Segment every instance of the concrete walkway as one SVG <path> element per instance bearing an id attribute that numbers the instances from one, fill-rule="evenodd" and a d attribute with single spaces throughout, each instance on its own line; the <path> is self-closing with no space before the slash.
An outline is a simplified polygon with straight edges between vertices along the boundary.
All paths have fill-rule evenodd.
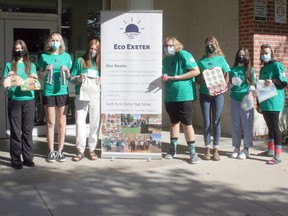
<path id="1" fill-rule="evenodd" d="M 283 162 L 275 166 L 265 164 L 267 157 L 256 156 L 257 153 L 265 149 L 264 141 L 257 141 L 251 151 L 251 158 L 246 160 L 228 158 L 232 150 L 231 143 L 231 138 L 222 137 L 220 150 L 221 161 L 207 161 L 201 160 L 199 164 L 195 165 L 188 164 L 188 155 L 183 134 L 181 134 L 177 158 L 172 160 L 153 160 L 149 162 L 143 159 L 99 159 L 95 161 L 90 161 L 86 158 L 77 163 L 70 160 L 75 151 L 75 136 L 67 135 L 64 151 L 68 161 L 61 163 L 56 162 L 52 164 L 46 163 L 45 158 L 48 152 L 46 138 L 40 137 L 35 137 L 35 161 L 36 165 L 33 169 L 25 167 L 21 170 L 15 170 L 10 167 L 9 140 L 0 140 L 0 215 L 7 216 L 108 216 L 179 216 L 217 215 L 238 216 L 280 216 L 288 215 L 288 152 L 285 146 L 282 155 Z M 169 135 L 168 131 L 163 131 L 163 153 L 169 149 Z M 201 158 L 204 152 L 202 135 L 197 135 L 197 149 Z"/>

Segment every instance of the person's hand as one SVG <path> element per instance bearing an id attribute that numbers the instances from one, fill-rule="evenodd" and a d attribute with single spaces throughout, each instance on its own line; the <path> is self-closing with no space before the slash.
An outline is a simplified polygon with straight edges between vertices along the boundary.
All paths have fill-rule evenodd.
<path id="1" fill-rule="evenodd" d="M 38 78 L 36 74 L 32 74 L 32 72 L 29 76 L 29 78 L 32 78 L 37 79 Z"/>
<path id="2" fill-rule="evenodd" d="M 163 83 L 165 83 L 168 79 L 168 78 L 167 74 L 163 74 L 161 77 Z"/>
<path id="3" fill-rule="evenodd" d="M 53 70 L 53 65 L 47 65 L 46 70 L 46 71 L 50 71 Z"/>
<path id="4" fill-rule="evenodd" d="M 8 78 L 10 76 L 14 76 L 15 74 L 15 72 L 13 71 L 9 71 L 8 74 Z"/>
<path id="5" fill-rule="evenodd" d="M 271 79 L 266 79 L 264 83 L 264 86 L 267 86 L 271 84 L 272 83 L 273 83 Z"/>
<path id="6" fill-rule="evenodd" d="M 61 71 L 68 71 L 69 70 L 67 66 L 64 65 L 61 67 Z"/>
<path id="7" fill-rule="evenodd" d="M 86 77 L 86 75 L 82 73 L 79 75 L 79 80 L 82 82 Z"/>

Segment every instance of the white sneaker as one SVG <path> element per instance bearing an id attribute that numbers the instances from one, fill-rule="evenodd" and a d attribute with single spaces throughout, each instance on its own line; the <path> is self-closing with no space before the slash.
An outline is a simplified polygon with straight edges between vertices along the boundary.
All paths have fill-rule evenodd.
<path id="1" fill-rule="evenodd" d="M 232 154 L 229 156 L 232 158 L 237 158 L 238 157 L 240 153 L 240 149 L 238 148 L 234 148 L 234 150 Z"/>
<path id="2" fill-rule="evenodd" d="M 238 159 L 244 159 L 249 158 L 250 154 L 249 155 L 249 150 L 245 149 L 243 149 L 240 154 L 239 153 Z"/>

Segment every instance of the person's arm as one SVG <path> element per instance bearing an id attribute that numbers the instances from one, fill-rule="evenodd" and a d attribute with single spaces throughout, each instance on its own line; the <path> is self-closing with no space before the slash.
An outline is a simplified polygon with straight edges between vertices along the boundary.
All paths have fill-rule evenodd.
<path id="1" fill-rule="evenodd" d="M 172 77 L 168 77 L 168 79 L 173 80 L 185 80 L 190 79 L 199 75 L 200 73 L 199 67 L 197 66 L 193 68 L 188 71 L 188 72 L 181 75 L 177 75 Z"/>

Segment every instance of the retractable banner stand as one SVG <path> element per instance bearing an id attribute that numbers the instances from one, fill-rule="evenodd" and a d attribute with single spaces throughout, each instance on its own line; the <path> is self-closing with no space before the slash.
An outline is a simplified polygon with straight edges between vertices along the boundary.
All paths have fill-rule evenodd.
<path id="1" fill-rule="evenodd" d="M 156 11 L 101 11 L 101 131 L 100 135 L 102 148 L 102 158 L 135 158 L 162 159 L 161 150 L 162 107 L 162 83 L 161 79 L 162 69 L 162 11 Z"/>

